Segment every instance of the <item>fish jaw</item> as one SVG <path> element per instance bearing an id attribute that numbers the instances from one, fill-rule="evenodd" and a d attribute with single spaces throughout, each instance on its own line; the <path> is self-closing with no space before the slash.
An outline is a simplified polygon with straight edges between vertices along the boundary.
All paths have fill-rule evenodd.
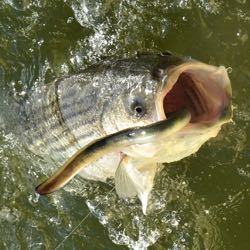
<path id="1" fill-rule="evenodd" d="M 187 125 L 175 134 L 171 135 L 168 142 L 159 143 L 156 148 L 154 157 L 159 162 L 172 162 L 180 160 L 194 153 L 208 140 L 213 137 L 217 136 L 223 124 L 232 120 L 232 110 L 231 99 L 232 93 L 230 81 L 225 67 L 221 66 L 218 67 L 194 61 L 190 61 L 168 70 L 168 78 L 164 84 L 161 92 L 158 97 L 157 104 L 158 115 L 159 119 L 168 119 L 168 116 L 172 113 L 184 108 L 188 109 L 192 115 L 191 120 Z"/>
<path id="2" fill-rule="evenodd" d="M 175 67 L 170 68 L 167 72 L 168 78 L 164 81 L 163 79 L 163 86 L 160 90 L 157 98 L 156 99 L 156 104 L 158 116 L 159 119 L 167 119 L 170 114 L 184 108 L 188 109 L 191 112 L 192 116 L 190 124 L 206 124 L 212 126 L 218 122 L 225 112 L 229 113 L 228 119 L 223 118 L 225 122 L 230 121 L 232 116 L 231 107 L 231 99 L 232 93 L 230 81 L 225 66 L 220 66 L 218 67 L 195 61 L 190 61 Z"/>
<path id="3" fill-rule="evenodd" d="M 133 145 L 125 149 L 126 154 L 136 158 L 140 157 L 153 158 L 156 162 L 167 163 L 180 160 L 194 153 L 208 140 L 213 137 L 217 136 L 223 124 L 232 120 L 232 110 L 231 99 L 232 93 L 230 81 L 225 66 L 218 67 L 195 61 L 188 61 L 178 66 L 172 67 L 166 70 L 166 75 L 162 82 L 162 88 L 160 88 L 156 97 L 156 107 L 158 120 L 168 119 L 174 113 L 184 109 L 188 109 L 192 116 L 191 120 L 186 126 L 175 133 L 169 136 L 167 140 L 141 145 Z"/>

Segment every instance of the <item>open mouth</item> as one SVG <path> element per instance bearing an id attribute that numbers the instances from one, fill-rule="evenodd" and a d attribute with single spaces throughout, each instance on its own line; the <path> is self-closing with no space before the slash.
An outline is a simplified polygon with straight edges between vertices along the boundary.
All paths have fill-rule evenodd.
<path id="1" fill-rule="evenodd" d="M 192 115 L 190 123 L 214 123 L 221 117 L 226 108 L 230 105 L 231 91 L 230 81 L 227 74 L 225 67 L 218 67 L 196 62 L 186 63 L 176 67 L 169 72 L 169 76 L 162 93 L 161 98 L 161 103 L 163 103 L 162 112 L 166 118 L 170 117 L 172 113 L 186 108 Z"/>

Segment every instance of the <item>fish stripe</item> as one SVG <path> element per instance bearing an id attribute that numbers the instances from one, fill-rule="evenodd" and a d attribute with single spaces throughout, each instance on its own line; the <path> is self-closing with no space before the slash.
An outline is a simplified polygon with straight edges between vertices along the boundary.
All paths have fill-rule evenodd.
<path id="1" fill-rule="evenodd" d="M 185 111 L 179 112 L 177 116 L 167 120 L 159 121 L 159 122 L 142 127 L 137 127 L 120 131 L 114 134 L 109 135 L 99 140 L 94 141 L 87 146 L 79 151 L 71 158 L 51 177 L 36 188 L 37 192 L 42 195 L 50 193 L 55 191 L 62 187 L 67 183 L 80 171 L 90 163 L 98 159 L 104 155 L 108 153 L 117 151 L 121 148 L 134 144 L 147 143 L 153 140 L 158 141 L 160 136 L 166 138 L 170 135 L 179 130 L 188 124 L 191 118 L 191 115 L 188 111 L 184 110 Z"/>
<path id="2" fill-rule="evenodd" d="M 69 128 L 66 123 L 61 111 L 60 106 L 60 102 L 58 94 L 58 89 L 59 81 L 57 81 L 44 93 L 43 104 L 48 103 L 39 107 L 39 105 L 33 106 L 30 112 L 30 115 L 37 118 L 37 113 L 40 113 L 39 119 L 36 119 L 34 123 L 30 124 L 29 128 L 26 129 L 32 134 L 32 139 L 34 143 L 42 140 L 45 144 L 55 142 L 54 145 L 48 145 L 53 148 L 57 144 L 61 146 L 63 144 L 76 146 L 76 148 L 79 148 L 78 142 L 74 135 Z"/>

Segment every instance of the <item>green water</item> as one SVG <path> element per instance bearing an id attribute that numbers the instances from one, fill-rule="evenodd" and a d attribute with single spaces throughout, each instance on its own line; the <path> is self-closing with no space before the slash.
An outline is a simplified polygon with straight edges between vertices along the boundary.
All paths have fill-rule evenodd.
<path id="1" fill-rule="evenodd" d="M 208 1 L 198 0 L 155 1 L 71 0 L 57 1 L 41 0 L 0 0 L 0 84 L 2 100 L 9 95 L 14 95 L 17 99 L 24 98 L 28 90 L 39 82 L 46 84 L 57 77 L 73 73 L 107 56 L 132 56 L 139 52 L 160 52 L 169 50 L 180 55 L 190 56 L 199 60 L 216 65 L 221 64 L 232 68 L 230 75 L 233 90 L 234 122 L 224 126 L 219 136 L 209 142 L 195 155 L 174 164 L 169 165 L 157 176 L 149 207 L 148 217 L 142 214 L 138 200 L 130 201 L 119 200 L 114 192 L 112 180 L 106 184 L 75 179 L 66 189 L 48 197 L 37 197 L 33 189 L 51 168 L 51 163 L 32 154 L 19 144 L 13 134 L 0 130 L 0 249 L 53 249 L 58 246 L 58 249 L 125 249 L 129 247 L 135 249 L 229 249 L 241 250 L 250 249 L 250 146 L 248 141 L 250 134 L 249 120 L 250 98 L 250 52 L 248 32 L 250 28 L 250 2 L 245 0 L 212 0 Z"/>

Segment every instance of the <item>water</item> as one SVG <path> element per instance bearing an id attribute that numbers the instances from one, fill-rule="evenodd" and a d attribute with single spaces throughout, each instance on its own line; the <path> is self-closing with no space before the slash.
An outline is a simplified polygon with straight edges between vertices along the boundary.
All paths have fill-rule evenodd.
<path id="1" fill-rule="evenodd" d="M 0 130 L 0 223 L 0 249 L 54 249 L 98 249 L 161 249 L 249 249 L 250 187 L 250 147 L 249 143 L 250 129 L 249 125 L 250 57 L 249 41 L 250 19 L 250 3 L 245 0 L 215 1 L 192 0 L 124 1 L 101 0 L 95 1 L 66 0 L 62 1 L 32 0 L 1 0 L 0 5 L 0 75 L 1 99 L 7 98 L 6 92 L 15 96 L 17 100 L 26 96 L 30 87 L 39 84 L 47 84 L 55 78 L 73 73 L 107 56 L 132 56 L 139 52 L 159 52 L 169 50 L 178 54 L 192 57 L 212 64 L 222 64 L 233 69 L 230 75 L 232 81 L 234 109 L 234 122 L 223 127 L 219 136 L 209 142 L 195 155 L 174 164 L 169 164 L 157 177 L 146 217 L 142 214 L 138 200 L 126 201 L 117 199 L 112 181 L 106 184 L 76 179 L 63 190 L 49 197 L 38 197 L 34 192 L 34 188 L 44 176 L 49 174 L 51 163 L 37 157 L 20 145 L 12 134 Z"/>

